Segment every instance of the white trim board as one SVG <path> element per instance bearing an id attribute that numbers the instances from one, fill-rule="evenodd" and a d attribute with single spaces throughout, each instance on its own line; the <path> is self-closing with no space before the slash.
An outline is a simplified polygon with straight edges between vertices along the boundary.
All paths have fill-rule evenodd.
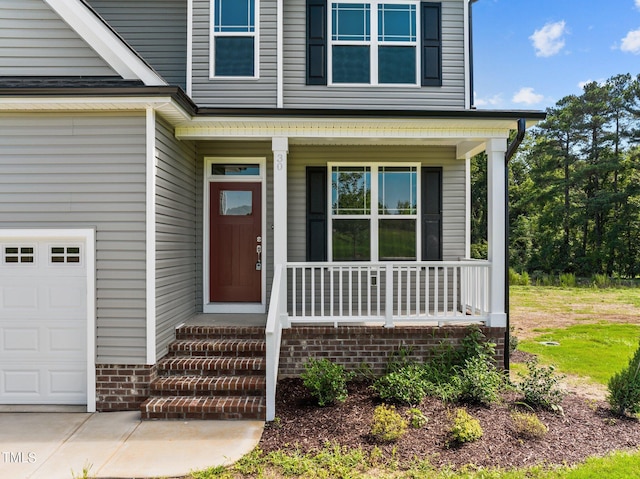
<path id="1" fill-rule="evenodd" d="M 60 17 L 124 79 L 137 79 L 143 81 L 146 86 L 168 85 L 165 81 L 150 67 L 116 34 L 111 30 L 79 0 L 44 0 Z"/>

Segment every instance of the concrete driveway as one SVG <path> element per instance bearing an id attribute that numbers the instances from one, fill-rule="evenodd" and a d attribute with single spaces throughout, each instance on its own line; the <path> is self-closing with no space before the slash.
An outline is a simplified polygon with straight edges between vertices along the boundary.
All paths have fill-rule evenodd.
<path id="1" fill-rule="evenodd" d="M 0 477 L 15 479 L 71 479 L 74 475 L 82 478 L 83 468 L 89 468 L 88 477 L 103 478 L 138 478 L 183 476 L 194 470 L 233 463 L 253 449 L 259 441 L 264 425 L 262 421 L 140 421 L 140 412 L 133 411 L 104 413 L 0 412 Z"/>

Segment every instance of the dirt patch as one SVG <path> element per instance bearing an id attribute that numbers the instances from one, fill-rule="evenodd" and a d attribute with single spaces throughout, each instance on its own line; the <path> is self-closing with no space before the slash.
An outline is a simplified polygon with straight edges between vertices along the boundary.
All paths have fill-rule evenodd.
<path id="1" fill-rule="evenodd" d="M 299 379 L 290 379 L 279 382 L 276 407 L 278 420 L 266 428 L 259 446 L 265 451 L 298 448 L 305 453 L 320 449 L 328 442 L 354 448 L 361 447 L 370 452 L 375 446 L 381 449 L 385 457 L 407 462 L 416 459 L 427 459 L 434 465 L 446 465 L 461 466 L 467 464 L 482 466 L 521 467 L 538 463 L 559 464 L 579 462 L 592 455 L 602 455 L 614 450 L 632 449 L 640 446 L 640 422 L 612 415 L 604 402 L 571 393 L 563 400 L 564 415 L 543 411 L 537 412 L 539 417 L 549 428 L 548 434 L 541 440 L 531 440 L 520 438 L 514 430 L 511 413 L 523 407 L 518 405 L 519 397 L 513 393 L 504 396 L 503 401 L 490 407 L 466 405 L 468 412 L 479 420 L 484 431 L 483 437 L 476 442 L 459 446 L 450 444 L 448 435 L 451 413 L 459 406 L 447 404 L 429 397 L 418 406 L 428 419 L 427 425 L 420 429 L 412 429 L 395 444 L 379 444 L 370 435 L 370 426 L 374 409 L 380 402 L 366 384 L 356 383 L 349 385 L 349 395 L 345 403 L 323 408 L 317 407 Z M 398 406 L 398 412 L 405 414 L 407 408 Z"/>
<path id="2" fill-rule="evenodd" d="M 553 328 L 565 328 L 579 324 L 594 324 L 604 320 L 612 323 L 627 324 L 640 324 L 640 315 L 636 314 L 622 315 L 618 314 L 614 316 L 608 315 L 603 315 L 597 316 L 590 313 L 571 313 L 553 314 L 521 310 L 517 310 L 510 314 L 510 321 L 515 335 L 520 339 L 532 339 L 542 333 L 534 330 Z"/>

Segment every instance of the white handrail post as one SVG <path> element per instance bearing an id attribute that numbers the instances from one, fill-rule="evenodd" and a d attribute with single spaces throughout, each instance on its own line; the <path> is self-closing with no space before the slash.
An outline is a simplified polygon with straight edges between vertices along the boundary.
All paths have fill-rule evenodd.
<path id="1" fill-rule="evenodd" d="M 283 265 L 277 264 L 275 268 L 269 309 L 265 331 L 266 353 L 266 421 L 273 421 L 275 418 L 275 400 L 279 362 L 282 327 L 280 304 L 279 297 L 282 296 L 282 289 Z M 285 292 L 285 302 L 286 300 L 286 290 Z"/>
<path id="2" fill-rule="evenodd" d="M 385 282 L 385 323 L 384 327 L 389 328 L 394 328 L 393 319 L 393 268 L 390 264 L 385 266 L 386 271 Z"/>

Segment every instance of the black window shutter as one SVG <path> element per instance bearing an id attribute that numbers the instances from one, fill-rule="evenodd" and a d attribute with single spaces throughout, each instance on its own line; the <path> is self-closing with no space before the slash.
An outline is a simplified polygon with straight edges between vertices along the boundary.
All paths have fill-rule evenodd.
<path id="1" fill-rule="evenodd" d="M 441 13 L 441 3 L 421 2 L 421 29 L 422 33 L 421 44 L 421 82 L 422 86 L 442 86 L 442 36 Z"/>
<path id="2" fill-rule="evenodd" d="M 307 0 L 306 5 L 306 83 L 309 85 L 327 85 L 327 0 Z"/>
<path id="3" fill-rule="evenodd" d="M 421 189 L 422 198 L 421 205 L 422 210 L 421 214 L 422 238 L 422 261 L 442 261 L 442 168 L 436 167 L 423 167 L 421 173 L 422 178 Z"/>
<path id="4" fill-rule="evenodd" d="M 327 167 L 307 167 L 306 172 L 307 201 L 306 206 L 306 249 L 307 261 L 327 261 Z"/>

